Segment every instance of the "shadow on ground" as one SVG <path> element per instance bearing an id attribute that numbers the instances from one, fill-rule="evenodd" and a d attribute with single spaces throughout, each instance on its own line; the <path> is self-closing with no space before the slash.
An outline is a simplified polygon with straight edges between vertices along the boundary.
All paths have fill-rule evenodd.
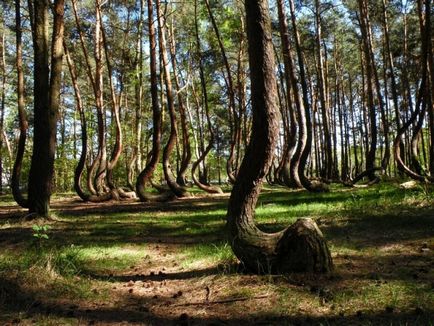
<path id="1" fill-rule="evenodd" d="M 114 305 L 102 303 L 98 306 L 83 308 L 65 302 L 61 304 L 50 302 L 42 302 L 38 298 L 45 295 L 41 293 L 36 294 L 23 290 L 16 282 L 0 277 L 0 303 L 3 303 L 0 307 L 0 320 L 7 325 L 19 324 L 43 316 L 54 316 L 74 320 L 80 320 L 80 324 L 88 324 L 113 325 L 121 323 L 140 325 L 267 325 L 322 325 L 326 324 L 341 325 L 431 325 L 434 321 L 434 310 L 425 310 L 418 308 L 407 311 L 359 311 L 355 314 L 350 315 L 340 314 L 320 317 L 301 313 L 293 316 L 260 313 L 242 317 L 192 317 L 185 313 L 181 313 L 174 316 L 164 317 L 153 313 L 152 307 L 158 305 L 167 305 L 168 298 L 160 298 L 131 295 L 123 301 L 118 302 Z M 221 305 L 226 303 L 204 302 L 196 303 L 197 309 L 207 309 L 216 304 Z M 190 304 L 177 304 L 181 308 Z"/>

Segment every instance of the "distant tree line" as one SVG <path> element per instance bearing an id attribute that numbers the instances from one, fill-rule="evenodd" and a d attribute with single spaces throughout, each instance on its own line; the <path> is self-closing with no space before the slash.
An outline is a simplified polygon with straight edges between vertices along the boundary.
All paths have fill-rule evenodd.
<path id="1" fill-rule="evenodd" d="M 222 183 L 235 184 L 250 139 L 253 120 L 253 82 L 248 78 L 250 74 L 245 7 L 241 1 L 211 1 L 161 2 L 157 0 L 117 1 L 37 0 L 24 2 L 4 0 L 1 5 L 0 34 L 0 191 L 11 189 L 17 203 L 38 215 L 48 216 L 51 192 L 75 190 L 85 202 L 138 197 L 142 202 L 189 196 L 189 186 L 194 184 L 205 192 L 220 193 Z M 273 148 L 271 161 L 265 175 L 267 182 L 316 192 L 327 191 L 329 182 L 340 182 L 351 186 L 365 178 L 371 183 L 379 182 L 381 176 L 394 177 L 406 176 L 424 182 L 432 182 L 434 178 L 433 43 L 431 18 L 433 9 L 430 0 L 408 0 L 290 1 L 275 0 L 267 5 L 270 16 L 273 63 L 276 90 L 273 99 L 278 109 L 278 134 Z"/>

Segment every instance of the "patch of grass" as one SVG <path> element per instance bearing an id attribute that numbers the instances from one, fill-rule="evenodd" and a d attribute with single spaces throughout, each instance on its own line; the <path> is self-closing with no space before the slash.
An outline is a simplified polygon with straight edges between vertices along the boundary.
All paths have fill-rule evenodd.
<path id="1" fill-rule="evenodd" d="M 110 271 L 111 272 L 116 272 L 127 269 L 136 263 L 145 256 L 145 250 L 144 246 L 119 246 L 105 247 L 91 246 L 93 247 L 80 248 L 79 250 L 80 254 L 79 265 L 81 269 L 87 272 L 93 272 L 97 273 Z"/>
<path id="2" fill-rule="evenodd" d="M 0 255 L 0 288 L 3 288 L 3 293 L 0 297 L 0 304 L 15 305 L 27 307 L 36 301 L 43 300 L 52 300 L 61 298 L 78 299 L 85 299 L 94 298 L 96 294 L 91 291 L 92 284 L 88 279 L 79 277 L 80 272 L 77 261 L 77 253 L 70 250 L 66 251 L 60 251 L 52 249 L 39 250 L 31 249 L 20 254 L 19 253 L 7 250 Z"/>
<path id="3" fill-rule="evenodd" d="M 0 194 L 0 207 L 5 206 L 12 206 L 16 205 L 16 203 L 13 198 L 12 194 L 8 194 L 10 193 L 6 194 Z"/>
<path id="4" fill-rule="evenodd" d="M 185 247 L 181 254 L 184 256 L 182 266 L 189 269 L 200 267 L 205 267 L 216 266 L 221 272 L 226 273 L 230 273 L 234 267 L 233 266 L 237 263 L 237 259 L 234 255 L 230 246 L 227 242 L 221 242 L 214 244 L 200 244 L 193 246 Z"/>

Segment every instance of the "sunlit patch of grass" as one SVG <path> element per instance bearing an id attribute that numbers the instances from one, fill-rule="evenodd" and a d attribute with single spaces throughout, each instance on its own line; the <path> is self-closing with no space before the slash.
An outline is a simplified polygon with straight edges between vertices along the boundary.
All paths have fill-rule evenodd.
<path id="1" fill-rule="evenodd" d="M 237 259 L 234 255 L 230 246 L 227 242 L 221 242 L 216 244 L 198 244 L 194 246 L 185 247 L 181 254 L 183 258 L 182 266 L 189 269 L 193 268 L 204 267 L 216 267 L 223 272 L 230 272 L 232 267 L 237 263 Z"/>
<path id="2" fill-rule="evenodd" d="M 135 264 L 145 255 L 145 250 L 144 246 L 116 246 L 108 247 L 93 246 L 89 247 L 70 248 L 61 253 L 61 257 L 72 257 L 73 261 L 70 262 L 76 267 L 79 272 L 85 272 L 87 273 L 92 272 L 96 273 L 109 271 L 114 272 L 126 269 Z"/>
<path id="3" fill-rule="evenodd" d="M 176 210 L 176 213 L 172 211 L 168 212 L 148 213 L 143 214 L 140 221 L 143 225 L 144 229 L 147 230 L 154 228 L 164 230 L 165 235 L 180 236 L 188 234 L 193 235 L 210 234 L 214 233 L 215 234 L 221 233 L 225 220 L 226 210 L 215 208 L 217 209 L 212 209 L 194 210 L 190 211 L 186 210 Z"/>

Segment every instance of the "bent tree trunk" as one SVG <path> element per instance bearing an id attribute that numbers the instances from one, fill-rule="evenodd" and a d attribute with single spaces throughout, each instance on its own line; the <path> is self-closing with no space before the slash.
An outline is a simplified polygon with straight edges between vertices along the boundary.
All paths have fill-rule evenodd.
<path id="1" fill-rule="evenodd" d="M 86 194 L 81 185 L 81 181 L 86 162 L 87 156 L 87 126 L 85 114 L 83 109 L 83 105 L 81 95 L 77 81 L 77 75 L 76 71 L 75 66 L 69 53 L 66 43 L 64 41 L 63 45 L 66 59 L 70 74 L 75 96 L 76 106 L 77 111 L 79 114 L 81 126 L 81 152 L 79 160 L 74 173 L 74 188 L 77 193 L 82 200 L 87 201 L 89 200 L 90 195 Z"/>
<path id="2" fill-rule="evenodd" d="M 24 155 L 27 136 L 28 123 L 25 108 L 25 101 L 24 78 L 22 54 L 22 37 L 21 14 L 21 8 L 20 1 L 15 1 L 16 19 L 16 58 L 17 80 L 17 96 L 18 112 L 19 128 L 20 130 L 17 147 L 16 158 L 14 162 L 11 184 L 12 193 L 15 201 L 23 208 L 29 208 L 29 204 L 27 198 L 24 197 L 20 188 L 20 181 L 22 165 Z"/>
<path id="3" fill-rule="evenodd" d="M 157 49 L 156 44 L 153 1 L 151 0 L 147 0 L 148 12 L 148 29 L 150 61 L 150 84 L 152 115 L 153 126 L 152 139 L 152 148 L 149 159 L 145 167 L 136 178 L 136 192 L 141 202 L 158 201 L 166 201 L 173 198 L 174 194 L 170 191 L 160 195 L 154 195 L 146 192 L 146 184 L 150 182 L 154 171 L 159 161 L 161 149 L 162 121 L 162 113 L 160 107 L 158 96 L 157 56 L 156 49 Z"/>
<path id="4" fill-rule="evenodd" d="M 178 197 L 190 197 L 186 189 L 178 184 L 177 183 L 172 173 L 170 166 L 170 156 L 176 143 L 177 135 L 177 126 L 176 115 L 174 105 L 174 99 L 172 91 L 172 84 L 169 69 L 169 64 L 166 47 L 165 24 L 166 18 L 164 13 L 164 18 L 160 6 L 160 1 L 156 0 L 156 7 L 157 13 L 158 33 L 159 47 L 162 67 L 160 67 L 161 74 L 164 74 L 164 82 L 166 90 L 167 109 L 168 109 L 170 121 L 170 133 L 166 145 L 163 150 L 163 171 L 167 184 L 172 192 Z"/>
<path id="5" fill-rule="evenodd" d="M 326 243 L 320 231 L 314 221 L 310 219 L 300 219 L 291 226 L 280 232 L 271 234 L 263 232 L 256 227 L 254 221 L 254 211 L 263 180 L 273 160 L 273 154 L 278 134 L 278 111 L 275 105 L 276 93 L 276 83 L 274 73 L 274 55 L 271 40 L 270 22 L 267 0 L 252 0 L 244 2 L 246 7 L 250 70 L 251 74 L 251 96 L 253 119 L 251 138 L 230 197 L 227 217 L 227 221 L 232 249 L 237 257 L 248 269 L 257 273 L 270 272 L 329 272 L 332 268 L 332 260 Z"/>

